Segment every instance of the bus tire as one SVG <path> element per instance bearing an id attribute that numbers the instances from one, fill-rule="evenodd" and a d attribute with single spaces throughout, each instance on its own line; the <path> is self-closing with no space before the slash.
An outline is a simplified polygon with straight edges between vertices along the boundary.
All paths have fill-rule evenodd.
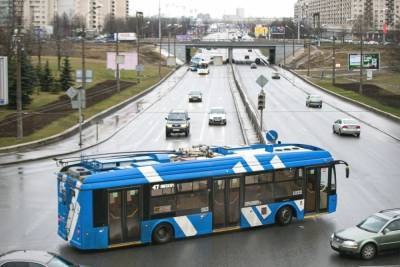
<path id="1" fill-rule="evenodd" d="M 289 206 L 282 206 L 278 211 L 276 215 L 276 220 L 279 225 L 284 226 L 288 225 L 291 223 L 293 215 L 293 209 Z"/>
<path id="2" fill-rule="evenodd" d="M 152 241 L 157 244 L 162 244 L 170 242 L 173 239 L 174 235 L 174 231 L 172 226 L 168 223 L 162 223 L 158 225 L 157 225 L 152 234 Z"/>

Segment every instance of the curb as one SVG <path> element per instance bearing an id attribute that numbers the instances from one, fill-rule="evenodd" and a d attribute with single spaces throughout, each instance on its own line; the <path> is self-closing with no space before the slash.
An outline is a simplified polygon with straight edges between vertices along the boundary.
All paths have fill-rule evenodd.
<path id="1" fill-rule="evenodd" d="M 146 95 L 149 93 L 171 76 L 174 72 L 180 68 L 180 66 L 170 71 L 168 74 L 155 84 L 141 92 L 129 98 L 124 101 L 109 108 L 91 117 L 85 121 L 82 125 L 82 130 L 92 125 L 92 122 L 106 117 L 112 113 L 117 111 L 123 108 L 129 104 Z M 17 145 L 0 148 L 0 153 L 13 152 L 21 152 L 26 149 L 32 148 L 36 148 L 41 146 L 51 144 L 63 139 L 71 136 L 75 134 L 79 131 L 79 125 L 76 125 L 58 134 L 35 141 L 30 142 Z M 92 147 L 90 146 L 81 149 L 86 149 Z"/>
<path id="2" fill-rule="evenodd" d="M 307 83 L 325 92 L 342 99 L 346 101 L 364 108 L 377 114 L 383 116 L 396 122 L 400 122 L 400 117 L 381 110 L 379 109 L 366 104 L 342 95 L 336 93 L 326 89 L 320 86 L 301 76 L 297 73 L 294 71 L 289 69 L 283 68 L 302 80 Z"/>

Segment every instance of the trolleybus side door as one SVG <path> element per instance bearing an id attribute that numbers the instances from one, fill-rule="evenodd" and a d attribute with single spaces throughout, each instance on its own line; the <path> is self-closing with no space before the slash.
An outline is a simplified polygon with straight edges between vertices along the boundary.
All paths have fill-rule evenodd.
<path id="1" fill-rule="evenodd" d="M 213 200 L 212 204 L 213 208 L 212 210 L 213 214 L 213 227 L 214 229 L 233 226 L 238 226 L 240 222 L 240 177 L 234 177 L 230 178 L 225 178 L 213 180 L 213 194 L 212 198 Z"/>
<path id="2" fill-rule="evenodd" d="M 134 188 L 129 188 L 110 190 L 108 192 L 108 215 L 109 237 L 109 243 L 110 245 L 114 244 L 137 241 L 140 239 L 141 203 L 140 198 L 141 192 L 140 188 L 136 187 Z"/>

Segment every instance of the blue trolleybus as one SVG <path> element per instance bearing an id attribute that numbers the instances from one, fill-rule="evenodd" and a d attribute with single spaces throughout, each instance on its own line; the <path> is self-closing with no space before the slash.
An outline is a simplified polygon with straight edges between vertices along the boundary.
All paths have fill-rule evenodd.
<path id="1" fill-rule="evenodd" d="M 277 223 L 281 225 L 288 225 L 294 216 L 298 221 L 311 214 L 330 213 L 335 212 L 337 203 L 335 164 L 346 164 L 346 178 L 349 173 L 347 163 L 341 160 L 334 160 L 329 152 L 313 146 L 298 144 L 275 144 L 273 145 L 254 145 L 243 147 L 227 147 L 199 148 L 195 150 L 161 151 L 101 155 L 59 161 L 64 164 L 58 175 L 58 234 L 71 245 L 80 249 L 103 249 L 127 245 L 151 243 L 165 243 L 174 239 L 197 236 L 223 231 L 254 227 Z"/>

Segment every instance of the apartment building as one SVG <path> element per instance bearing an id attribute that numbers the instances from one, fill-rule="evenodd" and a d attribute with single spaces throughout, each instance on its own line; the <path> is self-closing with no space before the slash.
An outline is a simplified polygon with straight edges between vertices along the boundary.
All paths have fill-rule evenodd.
<path id="1" fill-rule="evenodd" d="M 335 30 L 350 29 L 354 22 L 361 15 L 368 17 L 367 21 L 369 21 L 371 26 L 371 31 L 382 31 L 385 23 L 387 24 L 390 29 L 400 22 L 400 0 L 299 0 L 295 3 L 294 10 L 294 18 L 296 22 L 299 21 L 307 24 L 311 26 L 318 21 L 318 16 L 321 24 L 325 28 Z"/>

